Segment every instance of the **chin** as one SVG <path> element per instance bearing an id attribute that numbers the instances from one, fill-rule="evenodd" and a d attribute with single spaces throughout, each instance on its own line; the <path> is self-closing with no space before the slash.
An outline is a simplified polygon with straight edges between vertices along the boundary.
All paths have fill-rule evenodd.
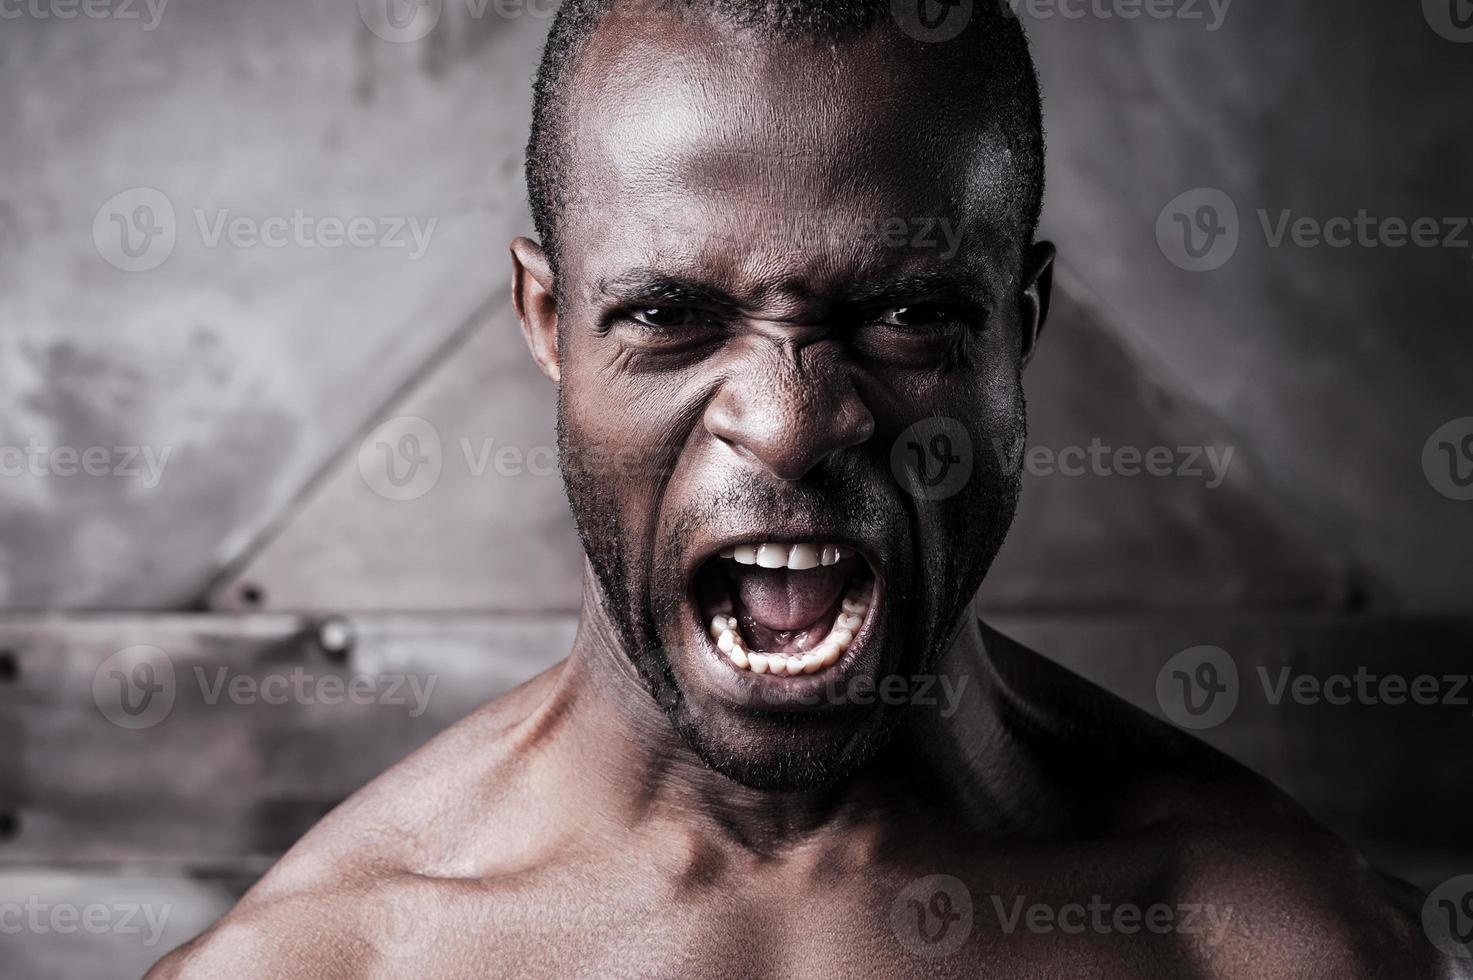
<path id="1" fill-rule="evenodd" d="M 798 791 L 818 789 L 844 781 L 868 763 L 889 741 L 900 720 L 903 707 L 877 704 L 819 718 L 811 714 L 792 716 L 768 714 L 760 718 L 733 714 L 725 706 L 703 711 L 687 696 L 672 717 L 675 730 L 706 766 L 741 785 L 763 791 Z"/>

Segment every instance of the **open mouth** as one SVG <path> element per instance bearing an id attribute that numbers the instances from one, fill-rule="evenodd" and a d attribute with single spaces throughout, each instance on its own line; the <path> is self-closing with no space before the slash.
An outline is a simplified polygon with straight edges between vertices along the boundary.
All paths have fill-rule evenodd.
<path id="1" fill-rule="evenodd" d="M 875 576 L 865 558 L 848 546 L 817 542 L 754 542 L 734 545 L 707 560 L 696 573 L 695 593 L 703 622 L 718 652 L 737 669 L 776 677 L 819 673 L 836 665 L 861 632 L 875 602 Z"/>

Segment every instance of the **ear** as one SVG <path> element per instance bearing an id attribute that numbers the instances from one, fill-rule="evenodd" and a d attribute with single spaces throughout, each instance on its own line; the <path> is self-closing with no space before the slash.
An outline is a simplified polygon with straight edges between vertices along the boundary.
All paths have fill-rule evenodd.
<path id="1" fill-rule="evenodd" d="M 556 384 L 560 379 L 560 353 L 558 345 L 558 315 L 552 270 L 542 247 L 530 238 L 518 237 L 510 245 L 513 268 L 512 297 L 527 345 L 541 372 Z"/>
<path id="2" fill-rule="evenodd" d="M 1052 242 L 1042 241 L 1036 243 L 1030 250 L 1024 265 L 1024 287 L 1021 298 L 1020 321 L 1020 349 L 1021 365 L 1026 366 L 1032 357 L 1049 312 L 1056 250 Z"/>

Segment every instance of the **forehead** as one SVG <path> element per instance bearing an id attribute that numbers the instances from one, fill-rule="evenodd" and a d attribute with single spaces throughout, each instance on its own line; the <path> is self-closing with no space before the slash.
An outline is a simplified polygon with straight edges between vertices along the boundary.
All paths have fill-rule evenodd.
<path id="1" fill-rule="evenodd" d="M 563 261 L 593 279 L 631 263 L 754 281 L 784 275 L 810 282 L 945 263 L 994 274 L 1013 252 L 1010 167 L 1005 141 L 991 132 L 979 72 L 960 44 L 924 44 L 883 29 L 836 45 L 762 38 L 717 20 L 664 14 L 652 20 L 616 16 L 599 27 L 580 58 L 567 103 L 570 147 L 562 222 Z"/>

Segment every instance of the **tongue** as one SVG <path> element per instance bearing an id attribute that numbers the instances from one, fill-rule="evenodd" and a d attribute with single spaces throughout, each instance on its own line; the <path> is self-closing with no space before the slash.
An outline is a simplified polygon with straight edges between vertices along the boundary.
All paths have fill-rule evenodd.
<path id="1" fill-rule="evenodd" d="M 799 571 L 784 569 L 766 569 L 756 566 L 738 566 L 734 574 L 738 597 L 752 619 L 769 630 L 785 632 L 804 629 L 817 621 L 838 602 L 851 570 L 849 560 L 837 564 Z"/>

